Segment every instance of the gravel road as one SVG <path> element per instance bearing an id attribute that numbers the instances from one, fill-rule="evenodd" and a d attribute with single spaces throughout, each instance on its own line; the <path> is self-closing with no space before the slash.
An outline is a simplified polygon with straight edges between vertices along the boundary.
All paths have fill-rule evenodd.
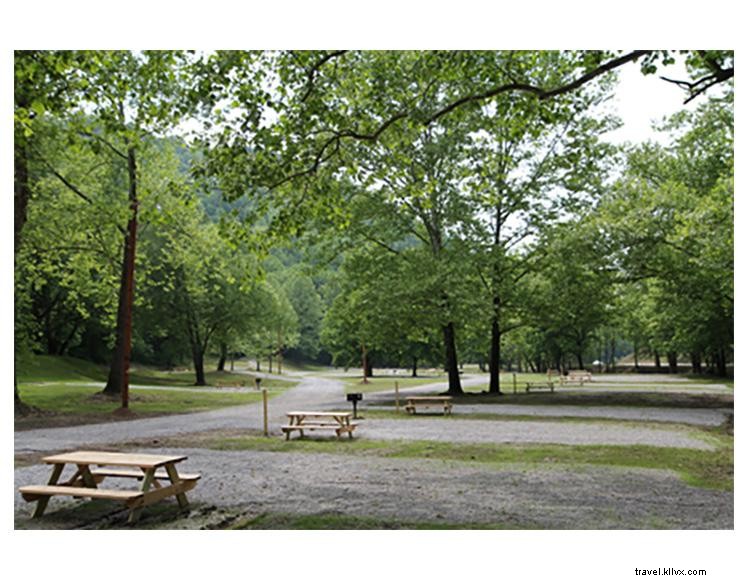
<path id="1" fill-rule="evenodd" d="M 358 436 L 375 439 L 413 439 L 464 442 L 593 444 L 626 445 L 636 444 L 701 449 L 712 449 L 711 445 L 680 429 L 542 421 L 486 421 L 433 417 L 396 420 L 378 419 L 365 421 L 357 431 Z M 168 416 L 109 423 L 61 428 L 21 431 L 15 432 L 15 453 L 23 453 L 87 447 L 117 443 L 130 440 L 184 435 L 217 429 L 262 429 L 261 404 L 251 404 L 186 415 Z M 296 386 L 273 398 L 269 405 L 269 423 L 273 433 L 278 434 L 280 426 L 286 424 L 285 412 L 293 410 L 339 408 L 346 407 L 342 383 L 335 380 L 307 376 Z M 613 418 L 630 418 L 643 410 L 620 408 L 592 408 L 578 407 L 574 416 Z M 512 407 L 520 414 L 553 414 L 558 407 L 529 405 Z M 500 412 L 497 405 L 463 405 L 455 412 Z M 672 418 L 688 410 L 652 410 L 649 414 Z M 415 393 L 435 391 L 432 384 L 406 390 Z M 467 384 L 484 381 L 485 377 L 468 377 L 463 381 Z M 716 422 L 718 414 L 701 413 Z M 365 397 L 377 401 L 377 395 Z"/>

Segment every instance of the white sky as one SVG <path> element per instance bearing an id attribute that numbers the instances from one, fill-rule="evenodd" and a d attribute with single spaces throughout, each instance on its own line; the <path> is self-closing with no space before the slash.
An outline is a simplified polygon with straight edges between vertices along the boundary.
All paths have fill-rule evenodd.
<path id="1" fill-rule="evenodd" d="M 661 79 L 660 75 L 677 80 L 687 80 L 688 78 L 683 62 L 679 61 L 672 65 L 660 68 L 656 74 L 646 76 L 641 73 L 638 63 L 630 63 L 619 68 L 619 83 L 615 90 L 615 96 L 610 103 L 624 123 L 622 127 L 606 136 L 608 141 L 619 144 L 627 141 L 633 143 L 643 142 L 651 139 L 665 144 L 668 140 L 667 135 L 653 130 L 652 122 L 660 122 L 664 117 L 669 116 L 684 108 L 683 103 L 687 94 L 677 86 Z M 699 96 L 685 106 L 689 111 L 705 100 L 706 96 Z"/>

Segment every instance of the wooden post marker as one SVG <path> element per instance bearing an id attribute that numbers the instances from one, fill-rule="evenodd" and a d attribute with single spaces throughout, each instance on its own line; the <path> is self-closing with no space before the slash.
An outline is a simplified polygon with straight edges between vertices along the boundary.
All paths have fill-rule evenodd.
<path id="1" fill-rule="evenodd" d="M 395 391 L 396 407 L 396 411 L 398 414 L 400 410 L 399 389 L 399 385 L 398 381 L 395 381 Z"/>
<path id="2" fill-rule="evenodd" d="M 262 388 L 263 413 L 263 428 L 264 436 L 269 436 L 268 427 L 268 401 L 267 388 Z"/>

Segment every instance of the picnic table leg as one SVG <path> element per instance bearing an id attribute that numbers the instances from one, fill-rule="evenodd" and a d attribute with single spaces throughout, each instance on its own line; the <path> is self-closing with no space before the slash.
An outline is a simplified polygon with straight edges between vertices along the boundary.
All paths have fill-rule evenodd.
<path id="1" fill-rule="evenodd" d="M 34 518 L 42 516 L 49 502 L 50 496 L 44 496 L 39 499 L 32 517 Z M 64 464 L 55 464 L 52 473 L 48 482 L 48 485 L 55 485 L 58 481 L 64 467 Z"/>
<path id="2" fill-rule="evenodd" d="M 85 487 L 93 488 L 97 488 L 97 484 L 94 477 L 91 472 L 89 466 L 84 464 L 80 464 L 82 465 L 77 465 L 80 475 L 84 483 Z"/>
<path id="3" fill-rule="evenodd" d="M 173 485 L 179 484 L 180 480 L 176 468 L 173 464 L 169 464 L 165 466 L 165 468 L 170 480 Z M 186 497 L 186 494 L 182 492 L 183 493 L 177 493 L 176 497 L 180 507 L 183 509 L 189 508 L 189 503 Z"/>
<path id="4" fill-rule="evenodd" d="M 144 476 L 143 483 L 141 487 L 141 490 L 144 494 L 147 493 L 154 479 L 155 475 L 156 468 L 150 468 L 144 471 Z M 131 508 L 130 513 L 128 519 L 128 523 L 135 523 L 139 518 L 143 508 L 142 505 L 139 507 L 135 507 Z"/>

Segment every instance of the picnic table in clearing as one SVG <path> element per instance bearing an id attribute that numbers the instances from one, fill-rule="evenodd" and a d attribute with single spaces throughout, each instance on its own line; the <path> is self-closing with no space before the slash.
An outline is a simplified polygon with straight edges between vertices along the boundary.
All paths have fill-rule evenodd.
<path id="1" fill-rule="evenodd" d="M 451 415 L 452 407 L 452 396 L 411 396 L 406 398 L 406 404 L 405 408 L 408 413 L 415 415 L 417 407 L 442 407 L 443 409 L 444 415 Z"/>
<path id="2" fill-rule="evenodd" d="M 561 375 L 561 381 L 567 384 L 574 382 L 579 382 L 580 386 L 585 382 L 592 382 L 592 372 L 585 370 L 569 370 L 567 375 Z"/>
<path id="3" fill-rule="evenodd" d="M 286 440 L 290 440 L 290 435 L 292 431 L 298 431 L 302 438 L 305 430 L 334 430 L 338 439 L 342 434 L 347 432 L 350 438 L 353 438 L 353 432 L 358 424 L 351 422 L 352 413 L 348 412 L 296 411 L 292 411 L 285 414 L 289 417 L 289 425 L 280 428 L 286 435 Z"/>
<path id="4" fill-rule="evenodd" d="M 175 496 L 181 508 L 186 508 L 188 503 L 185 493 L 195 487 L 201 474 L 179 474 L 175 465 L 188 457 L 182 455 L 174 456 L 86 451 L 78 451 L 45 457 L 41 461 L 54 466 L 47 485 L 35 485 L 23 486 L 19 490 L 25 500 L 38 502 L 33 517 L 42 517 L 51 496 L 63 495 L 81 498 L 100 499 L 123 501 L 130 510 L 128 522 L 136 522 L 143 508 L 167 497 Z M 129 490 L 97 487 L 105 478 L 126 478 L 142 480 L 140 490 Z M 58 483 L 67 463 L 75 467 L 75 472 L 66 482 Z M 169 485 L 161 485 L 162 480 L 168 481 Z"/>

